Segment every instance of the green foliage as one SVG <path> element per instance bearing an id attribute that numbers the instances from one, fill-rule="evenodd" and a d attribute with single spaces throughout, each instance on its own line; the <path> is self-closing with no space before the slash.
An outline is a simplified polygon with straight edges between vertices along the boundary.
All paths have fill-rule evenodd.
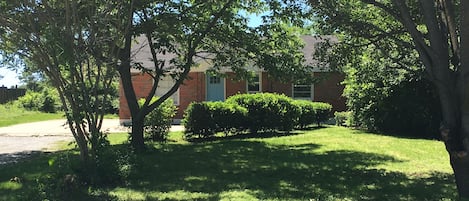
<path id="1" fill-rule="evenodd" d="M 352 115 L 353 114 L 349 111 L 337 112 L 338 111 L 334 112 L 334 117 L 337 126 L 349 126 L 348 122 Z"/>
<path id="2" fill-rule="evenodd" d="M 235 133 L 236 132 L 242 130 L 246 127 L 246 118 L 248 113 L 247 109 L 236 104 L 223 102 L 207 102 L 207 103 L 211 117 L 215 123 L 217 132 L 223 132 L 227 134 L 231 132 Z"/>
<path id="3" fill-rule="evenodd" d="M 55 90 L 51 88 L 43 88 L 43 90 L 39 92 L 36 92 L 28 90 L 25 95 L 16 100 L 15 103 L 28 110 L 33 111 L 38 111 L 50 113 L 54 113 L 58 111 L 60 109 L 60 105 L 59 96 L 56 90 Z"/>
<path id="4" fill-rule="evenodd" d="M 211 116 L 210 111 L 208 106 L 206 102 L 198 103 L 194 102 L 189 105 L 185 111 L 184 116 L 182 123 L 185 128 L 185 132 L 186 136 L 190 136 L 194 135 L 205 136 L 205 137 L 210 136 L 214 134 L 216 129 L 216 125 Z"/>
<path id="5" fill-rule="evenodd" d="M 304 100 L 295 100 L 294 103 L 296 105 L 300 108 L 301 112 L 301 114 L 299 118 L 298 125 L 301 127 L 299 128 L 304 128 L 311 124 L 316 123 L 316 113 L 313 102 L 312 101 Z"/>
<path id="6" fill-rule="evenodd" d="M 242 130 L 246 127 L 246 123 L 247 109 L 232 103 L 220 102 L 203 102 L 199 103 L 191 103 L 186 110 L 184 115 L 183 124 L 185 128 L 185 137 L 193 137 L 196 135 L 207 137 L 212 136 L 218 132 L 223 132 L 226 134 L 231 133 L 235 133 Z"/>
<path id="7" fill-rule="evenodd" d="M 296 105 L 300 108 L 301 114 L 299 118 L 298 124 L 301 128 L 305 128 L 305 127 L 314 123 L 316 123 L 319 127 L 322 122 L 328 121 L 332 108 L 332 105 L 328 104 L 329 103 L 314 102 L 306 100 L 295 100 L 294 103 Z"/>
<path id="8" fill-rule="evenodd" d="M 293 99 L 284 95 L 269 93 L 259 93 L 255 94 L 240 94 L 229 97 L 226 102 L 237 104 L 248 109 L 248 128 L 253 132 L 278 130 L 287 131 L 291 131 L 297 124 L 301 114 L 300 108 L 293 103 Z"/>
<path id="9" fill-rule="evenodd" d="M 167 136 L 171 127 L 173 119 L 176 114 L 177 108 L 174 104 L 172 99 L 166 99 L 164 102 L 145 116 L 144 125 L 145 138 L 155 141 L 163 141 L 167 140 Z M 140 99 L 139 102 L 140 105 L 144 105 L 145 99 Z M 151 101 L 152 102 L 156 101 L 160 98 L 154 97 Z"/>
<path id="10" fill-rule="evenodd" d="M 40 108 L 42 108 L 42 104 L 43 100 L 42 94 L 38 92 L 27 91 L 25 95 L 19 98 L 16 101 L 18 105 L 28 110 L 33 111 L 39 111 Z"/>
<path id="11" fill-rule="evenodd" d="M 321 123 L 326 121 L 331 117 L 332 105 L 328 103 L 318 102 L 313 102 L 313 107 L 315 111 L 315 121 L 319 127 L 321 124 Z"/>
<path id="12" fill-rule="evenodd" d="M 315 25 L 319 34 L 335 34 L 339 43 L 328 42 L 315 53 L 322 63 L 343 70 L 346 75 L 344 95 L 347 99 L 347 105 L 352 113 L 355 125 L 371 130 L 410 135 L 416 137 L 435 137 L 440 119 L 440 108 L 436 94 L 431 89 L 435 87 L 423 80 L 430 78 L 435 75 L 426 74 L 425 67 L 420 60 L 415 43 L 403 26 L 393 15 L 399 12 L 399 7 L 395 4 L 387 2 L 372 4 L 358 0 L 323 1 L 310 2 L 317 15 Z M 424 22 L 421 7 L 407 1 L 412 17 L 417 27 L 416 32 L 422 32 L 422 36 L 426 36 L 428 30 Z M 435 48 L 441 50 L 446 48 Z"/>
<path id="13" fill-rule="evenodd" d="M 365 76 L 366 72 L 359 73 L 350 74 L 345 82 L 347 83 L 345 89 L 344 94 L 347 98 L 347 104 L 352 113 L 356 125 L 371 130 L 385 132 L 390 134 L 405 135 L 415 137 L 434 138 L 438 137 L 438 128 L 441 117 L 440 103 L 436 94 L 432 89 L 431 85 L 428 81 L 422 80 L 399 81 L 395 83 L 391 83 L 375 78 L 371 75 L 366 79 L 361 79 L 355 76 L 361 73 L 361 77 Z"/>

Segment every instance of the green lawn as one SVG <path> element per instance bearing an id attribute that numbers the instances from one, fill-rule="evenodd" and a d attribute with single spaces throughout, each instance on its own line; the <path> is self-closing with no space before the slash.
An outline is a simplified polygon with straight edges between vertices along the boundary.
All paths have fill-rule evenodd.
<path id="1" fill-rule="evenodd" d="M 29 111 L 12 106 L 7 104 L 7 105 L 3 104 L 5 105 L 0 105 L 0 127 L 3 127 L 21 123 L 27 123 L 47 120 L 58 119 L 64 118 L 64 114 L 59 112 L 57 113 L 45 113 L 34 111 Z"/>
<path id="2" fill-rule="evenodd" d="M 143 154 L 120 158 L 116 161 L 132 161 L 120 167 L 119 172 L 124 174 L 126 179 L 117 183 L 92 187 L 68 187 L 60 175 L 68 174 L 70 167 L 56 161 L 76 161 L 76 152 L 67 151 L 51 154 L 41 154 L 34 158 L 17 164 L 0 166 L 0 200 L 27 200 L 33 199 L 66 200 L 394 200 L 455 200 L 456 194 L 452 173 L 443 144 L 439 141 L 398 138 L 372 134 L 340 127 L 329 127 L 308 131 L 298 131 L 287 136 L 270 135 L 262 136 L 243 136 L 193 143 L 183 141 L 181 132 L 171 133 L 171 142 L 164 144 L 155 144 L 153 148 Z M 127 145 L 114 143 L 112 152 L 129 153 Z M 123 142 L 128 137 L 124 134 L 112 134 L 110 139 L 115 142 Z M 16 176 L 22 179 L 21 184 L 8 181 Z"/>

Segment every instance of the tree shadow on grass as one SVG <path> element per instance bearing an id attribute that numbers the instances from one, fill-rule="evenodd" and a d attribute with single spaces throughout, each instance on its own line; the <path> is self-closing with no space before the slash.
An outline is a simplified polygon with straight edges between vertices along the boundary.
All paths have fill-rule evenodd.
<path id="1" fill-rule="evenodd" d="M 30 153 L 26 151 L 26 156 L 19 158 L 15 156 L 25 154 L 21 152 L 13 154 L 14 163 L 10 161 L 0 166 L 0 200 L 16 201 L 33 200 L 115 200 L 115 196 L 104 194 L 90 194 L 87 188 L 80 188 L 82 184 L 74 183 L 67 183 L 64 176 L 68 174 L 75 174 L 72 169 L 72 163 L 78 163 L 79 157 L 75 150 L 65 150 L 67 151 L 47 152 L 36 151 Z"/>
<path id="2" fill-rule="evenodd" d="M 423 177 L 417 176 L 413 177 L 397 172 L 389 172 L 373 168 L 377 165 L 387 163 L 399 163 L 400 161 L 388 156 L 359 152 L 344 151 L 314 152 L 320 145 L 312 144 L 305 144 L 293 146 L 280 146 L 252 141 L 238 141 L 234 140 L 200 144 L 181 145 L 169 144 L 138 157 L 137 161 L 129 188 L 136 191 L 145 192 L 146 200 L 159 200 L 158 191 L 167 193 L 182 191 L 192 193 L 201 193 L 207 196 L 202 200 L 218 200 L 232 196 L 236 192 L 262 200 L 297 200 L 322 199 L 331 196 L 341 199 L 362 200 L 439 200 L 443 198 L 455 198 L 452 175 L 444 173 L 435 172 Z M 168 198 L 168 200 L 184 200 L 184 198 Z"/>
<path id="3" fill-rule="evenodd" d="M 409 176 L 399 172 L 387 172 L 376 168 L 377 165 L 403 162 L 385 155 L 340 150 L 336 151 L 320 152 L 318 144 L 274 145 L 257 141 L 232 140 L 191 144 L 160 144 L 156 148 L 132 157 L 131 171 L 127 181 L 121 184 L 94 187 L 94 191 L 89 191 L 86 187 L 68 191 L 60 189 L 42 189 L 37 180 L 23 180 L 20 189 L 0 187 L 0 200 L 28 200 L 25 198 L 46 198 L 60 200 L 115 200 L 122 197 L 115 194 L 115 187 L 129 191 L 138 192 L 143 196 L 139 198 L 130 193 L 130 200 L 219 200 L 223 199 L 242 200 L 252 199 L 257 200 L 328 200 L 331 196 L 339 200 L 440 200 L 444 198 L 454 199 L 456 193 L 453 179 L 451 174 L 436 172 L 421 176 Z M 42 174 L 42 182 L 61 182 L 57 180 L 49 180 L 49 175 L 60 174 L 58 169 L 50 170 L 50 159 L 56 157 L 69 157 L 73 160 L 77 159 L 78 155 L 65 152 L 43 155 L 11 165 L 0 166 L 0 182 L 4 182 L 14 176 L 25 178 L 34 178 L 30 175 Z M 128 149 L 126 145 L 118 145 L 111 148 L 122 152 Z M 58 184 L 47 187 L 63 188 Z"/>
<path id="4" fill-rule="evenodd" d="M 186 139 L 188 142 L 197 143 L 211 142 L 223 140 L 235 140 L 244 139 L 257 138 L 262 139 L 276 137 L 280 137 L 297 135 L 304 134 L 304 130 L 296 130 L 287 132 L 283 131 L 268 131 L 252 133 L 250 132 L 242 132 L 226 135 L 221 133 L 218 135 L 207 137 L 195 137 Z"/>

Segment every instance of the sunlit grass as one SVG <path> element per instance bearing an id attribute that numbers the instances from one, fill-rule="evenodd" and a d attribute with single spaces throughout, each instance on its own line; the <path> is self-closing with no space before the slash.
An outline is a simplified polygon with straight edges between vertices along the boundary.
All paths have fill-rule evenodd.
<path id="1" fill-rule="evenodd" d="M 3 127 L 17 124 L 22 123 L 27 123 L 48 120 L 59 119 L 64 118 L 64 114 L 60 112 L 56 113 L 46 113 L 34 111 L 28 111 L 24 109 L 20 108 L 18 108 L 10 104 L 2 104 L 4 105 L 0 105 L 0 127 Z"/>
<path id="2" fill-rule="evenodd" d="M 182 132 L 172 132 L 167 143 L 153 143 L 146 152 L 133 155 L 128 177 L 118 185 L 84 186 L 74 192 L 74 199 L 69 199 L 67 191 L 50 189 L 44 197 L 49 198 L 63 197 L 53 195 L 59 194 L 70 200 L 241 200 L 328 200 L 453 200 L 457 197 L 453 178 L 445 150 L 441 142 L 432 140 L 409 139 L 380 135 L 339 127 L 330 127 L 306 131 L 296 131 L 288 135 L 281 134 L 268 136 L 258 135 L 244 135 L 236 137 L 220 138 L 192 143 L 185 141 Z M 35 180 L 46 175 L 53 175 L 57 172 L 70 171 L 65 163 L 61 169 L 57 169 L 57 164 L 49 167 L 50 161 L 76 161 L 78 153 L 75 151 L 38 156 L 14 165 L 0 166 L 0 200 L 21 200 L 29 197 L 17 195 L 32 195 L 41 190 Z M 114 149 L 120 153 L 130 153 L 131 150 L 126 143 L 129 135 L 123 132 L 107 136 Z M 27 182 L 13 183 L 8 180 L 16 175 Z"/>

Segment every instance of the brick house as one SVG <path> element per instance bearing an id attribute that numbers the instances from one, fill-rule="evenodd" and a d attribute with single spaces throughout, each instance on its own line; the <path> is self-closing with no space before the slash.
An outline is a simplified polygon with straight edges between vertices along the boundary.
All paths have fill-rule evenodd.
<path id="1" fill-rule="evenodd" d="M 210 75 L 207 71 L 211 65 L 201 62 L 197 68 L 193 68 L 189 74 L 189 79 L 186 79 L 177 92 L 171 97 L 178 108 L 176 119 L 182 119 L 184 111 L 191 102 L 212 101 L 223 101 L 228 97 L 240 93 L 248 93 L 267 92 L 282 93 L 296 99 L 305 99 L 315 101 L 326 102 L 332 104 L 334 111 L 342 111 L 346 109 L 345 102 L 345 98 L 341 96 L 344 88 L 340 83 L 344 80 L 344 75 L 336 72 L 327 72 L 316 68 L 313 76 L 325 76 L 319 83 L 308 85 L 299 85 L 291 83 L 283 83 L 269 76 L 268 73 L 261 70 L 254 71 L 255 77 L 249 81 L 243 80 L 236 80 L 233 72 L 227 71 L 224 77 Z M 134 69 L 132 79 L 137 97 L 140 98 L 146 97 L 152 86 L 153 82 L 152 78 L 148 75 L 143 74 Z M 153 66 L 149 60 L 150 56 L 149 49 L 145 49 L 145 43 L 140 42 L 137 46 L 138 52 L 134 54 L 134 59 L 142 62 L 142 66 Z M 122 87 L 119 88 L 120 98 L 119 115 L 121 123 L 129 122 L 131 118 Z M 307 62 L 314 62 L 311 55 L 314 48 L 314 44 L 318 41 L 315 37 L 309 36 L 302 36 L 305 43 L 304 51 Z M 175 83 L 169 78 L 164 78 L 159 84 L 156 96 L 161 96 Z M 136 41 L 142 41 L 142 37 Z"/>

